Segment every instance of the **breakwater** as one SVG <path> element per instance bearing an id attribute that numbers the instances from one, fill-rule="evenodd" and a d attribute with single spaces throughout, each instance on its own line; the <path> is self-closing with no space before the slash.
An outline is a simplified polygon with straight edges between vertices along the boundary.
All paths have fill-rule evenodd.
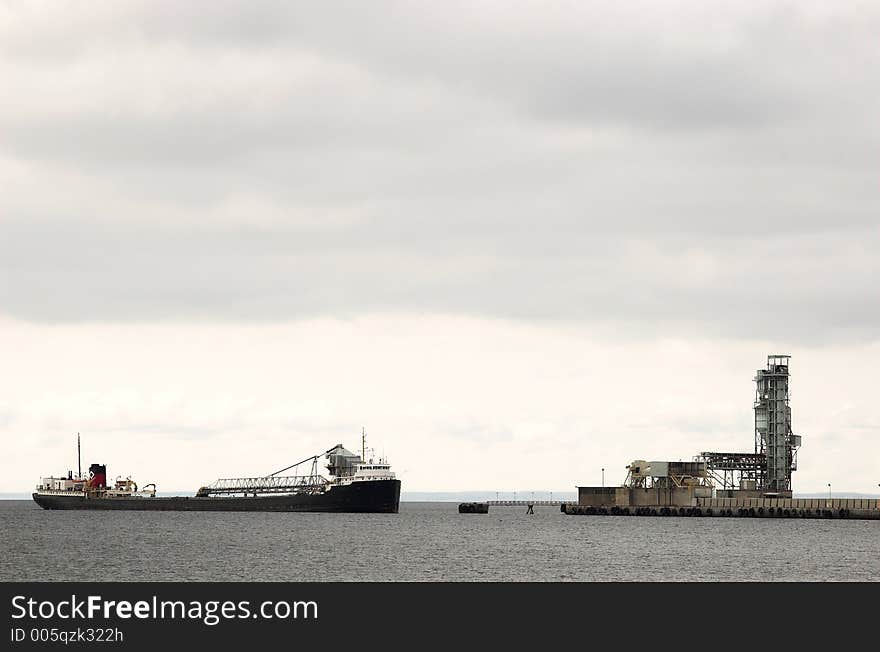
<path id="1" fill-rule="evenodd" d="M 563 513 L 571 515 L 660 516 L 707 517 L 786 518 L 841 519 L 857 519 L 880 520 L 880 499 L 828 499 L 736 498 L 695 498 L 692 505 L 641 505 L 635 506 L 563 504 L 560 509 Z"/>

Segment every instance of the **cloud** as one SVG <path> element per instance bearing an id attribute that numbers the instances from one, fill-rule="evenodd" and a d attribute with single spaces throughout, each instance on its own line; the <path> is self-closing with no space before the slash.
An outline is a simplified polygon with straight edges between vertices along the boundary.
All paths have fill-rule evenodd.
<path id="1" fill-rule="evenodd" d="M 89 223 L 53 225 L 7 222 L 0 252 L 4 272 L 0 286 L 0 303 L 7 313 L 37 321 L 171 321 L 178 320 L 265 321 L 308 318 L 315 315 L 351 317 L 380 312 L 425 312 L 483 314 L 533 321 L 586 322 L 631 334 L 652 335 L 656 329 L 737 337 L 775 337 L 814 342 L 837 338 L 870 339 L 876 335 L 880 306 L 872 299 L 880 265 L 873 251 L 880 242 L 877 231 L 863 232 L 861 240 L 844 235 L 769 238 L 758 244 L 745 240 L 687 238 L 664 242 L 573 234 L 567 239 L 543 232 L 506 235 L 496 247 L 477 236 L 431 234 L 432 228 L 370 233 L 368 227 L 277 229 L 150 228 Z"/>
<path id="2" fill-rule="evenodd" d="M 0 67 L 9 99 L 0 108 L 0 314 L 33 321 L 172 320 L 267 321 L 393 312 L 473 315 L 598 326 L 623 335 L 688 332 L 737 338 L 785 336 L 802 342 L 876 338 L 880 317 L 874 287 L 879 239 L 875 165 L 878 136 L 875 35 L 880 13 L 870 5 L 757 3 L 729 4 L 543 3 L 345 4 L 235 3 L 187 3 L 7 4 L 0 13 Z"/>

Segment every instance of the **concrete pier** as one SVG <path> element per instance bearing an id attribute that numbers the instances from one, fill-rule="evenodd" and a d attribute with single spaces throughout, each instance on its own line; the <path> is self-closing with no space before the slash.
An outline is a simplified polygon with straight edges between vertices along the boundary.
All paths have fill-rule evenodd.
<path id="1" fill-rule="evenodd" d="M 564 514 L 575 515 L 658 516 L 780 518 L 851 519 L 880 520 L 880 499 L 797 499 L 763 498 L 738 499 L 730 498 L 695 498 L 692 505 L 640 505 L 636 506 L 567 504 L 560 507 Z"/>
<path id="2" fill-rule="evenodd" d="M 464 513 L 487 514 L 489 510 L 489 505 L 485 502 L 467 502 L 459 504 L 458 509 L 459 513 Z"/>
<path id="3" fill-rule="evenodd" d="M 559 506 L 565 504 L 572 504 L 572 501 L 550 500 L 491 500 L 486 503 L 491 506 L 526 506 L 530 505 L 537 506 Z"/>

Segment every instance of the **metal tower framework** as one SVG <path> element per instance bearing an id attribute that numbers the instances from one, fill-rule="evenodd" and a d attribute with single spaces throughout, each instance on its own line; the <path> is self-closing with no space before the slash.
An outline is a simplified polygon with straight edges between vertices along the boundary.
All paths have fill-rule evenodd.
<path id="1" fill-rule="evenodd" d="M 754 407 L 754 453 L 732 452 L 702 452 L 693 459 L 705 463 L 709 475 L 720 488 L 727 490 L 753 490 L 768 494 L 791 491 L 791 473 L 797 469 L 797 451 L 801 444 L 801 437 L 792 433 L 789 384 L 790 355 L 768 355 L 766 369 L 758 370 L 755 379 L 756 385 Z"/>
<path id="2" fill-rule="evenodd" d="M 755 378 L 756 390 L 754 406 L 755 428 L 755 453 L 763 456 L 765 461 L 763 468 L 759 470 L 757 480 L 757 489 L 768 492 L 791 491 L 791 472 L 797 469 L 797 451 L 801 443 L 801 437 L 792 433 L 789 382 L 790 355 L 768 355 L 766 368 L 758 370 Z"/>

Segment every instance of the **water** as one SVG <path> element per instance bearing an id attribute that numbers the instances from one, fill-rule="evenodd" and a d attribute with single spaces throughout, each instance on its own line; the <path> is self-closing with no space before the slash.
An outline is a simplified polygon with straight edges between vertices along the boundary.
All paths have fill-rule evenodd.
<path id="1" fill-rule="evenodd" d="M 880 521 L 866 521 L 566 516 L 553 507 L 535 507 L 535 515 L 526 515 L 524 507 L 491 507 L 489 515 L 459 515 L 456 503 L 402 503 L 399 515 L 371 514 L 123 512 L 44 511 L 29 501 L 0 501 L 0 528 L 3 553 L 0 557 L 0 581 L 121 581 L 125 580 L 212 581 L 689 581 L 824 581 L 877 581 L 880 577 Z"/>

